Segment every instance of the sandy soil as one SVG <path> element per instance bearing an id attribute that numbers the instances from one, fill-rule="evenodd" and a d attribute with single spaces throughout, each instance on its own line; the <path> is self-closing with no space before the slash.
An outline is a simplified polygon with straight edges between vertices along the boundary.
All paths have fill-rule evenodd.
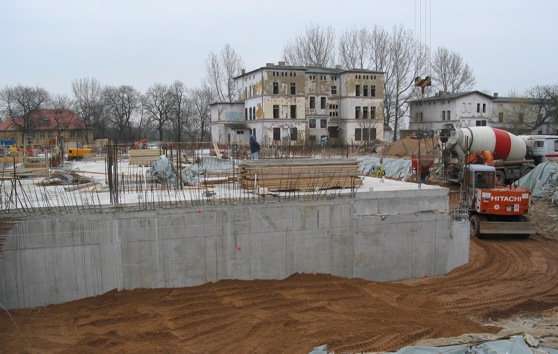
<path id="1" fill-rule="evenodd" d="M 228 280 L 196 287 L 176 289 L 139 289 L 131 291 L 112 291 L 103 295 L 59 305 L 10 311 L 14 323 L 5 311 L 0 312 L 0 352 L 52 353 L 100 352 L 231 353 L 308 353 L 315 346 L 328 343 L 328 349 L 337 353 L 350 353 L 372 351 L 394 351 L 422 339 L 458 336 L 465 333 L 496 333 L 502 329 L 498 324 L 515 315 L 533 316 L 558 306 L 558 244 L 557 237 L 558 209 L 543 201 L 535 201 L 531 217 L 540 225 L 538 234 L 527 240 L 497 238 L 471 241 L 471 262 L 446 275 L 389 283 L 370 282 L 359 279 L 342 279 L 327 275 L 296 274 L 282 281 L 242 281 Z"/>

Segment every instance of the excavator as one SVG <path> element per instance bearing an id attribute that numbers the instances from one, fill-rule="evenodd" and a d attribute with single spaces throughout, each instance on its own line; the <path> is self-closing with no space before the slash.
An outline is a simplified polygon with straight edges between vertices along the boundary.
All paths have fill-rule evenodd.
<path id="1" fill-rule="evenodd" d="M 148 141 L 148 139 L 142 139 L 142 140 L 135 142 L 135 149 L 138 150 L 143 148 L 144 144 L 146 144 Z"/>
<path id="2" fill-rule="evenodd" d="M 495 166 L 476 164 L 467 164 L 464 170 L 463 183 L 464 191 L 462 200 L 468 211 L 470 223 L 470 235 L 481 239 L 488 235 L 514 235 L 524 239 L 535 233 L 535 224 L 526 220 L 525 215 L 529 212 L 531 191 L 515 186 L 497 186 L 497 179 Z"/>

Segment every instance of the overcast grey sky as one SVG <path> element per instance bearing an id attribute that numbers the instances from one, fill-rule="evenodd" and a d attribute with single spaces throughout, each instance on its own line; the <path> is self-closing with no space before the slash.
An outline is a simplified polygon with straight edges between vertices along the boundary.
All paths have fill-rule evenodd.
<path id="1" fill-rule="evenodd" d="M 211 51 L 217 53 L 228 43 L 245 61 L 247 71 L 281 60 L 284 45 L 303 32 L 308 25 L 332 26 L 338 35 L 344 30 L 377 24 L 389 30 L 394 26 L 401 25 L 416 32 L 417 39 L 435 49 L 443 46 L 460 54 L 473 70 L 477 80 L 475 89 L 507 95 L 511 90 L 521 94 L 527 88 L 541 84 L 558 84 L 558 19 L 558 1 L 554 0 L 454 0 L 364 0 L 360 1 L 306 0 L 259 1 L 243 0 L 230 1 L 148 0 L 0 0 L 0 89 L 18 84 L 43 87 L 52 94 L 71 94 L 71 81 L 86 77 L 94 77 L 103 85 L 130 85 L 143 92 L 155 83 L 169 83 L 178 79 L 190 88 L 198 87 L 205 73 L 205 61 Z"/>

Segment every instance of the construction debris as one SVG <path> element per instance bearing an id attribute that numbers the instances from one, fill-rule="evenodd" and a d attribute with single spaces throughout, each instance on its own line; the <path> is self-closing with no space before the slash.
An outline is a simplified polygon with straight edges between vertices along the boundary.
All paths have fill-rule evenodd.
<path id="1" fill-rule="evenodd" d="M 73 171 L 54 170 L 49 172 L 49 176 L 45 177 L 42 181 L 38 182 L 37 185 L 42 186 L 70 185 L 88 184 L 93 182 L 93 179 L 79 174 Z"/>

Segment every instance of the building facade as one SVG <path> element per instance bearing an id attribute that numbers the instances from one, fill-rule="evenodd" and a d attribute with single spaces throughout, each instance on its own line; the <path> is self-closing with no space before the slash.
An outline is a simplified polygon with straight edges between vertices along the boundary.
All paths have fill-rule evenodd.
<path id="1" fill-rule="evenodd" d="M 288 66 L 283 61 L 248 72 L 244 72 L 235 79 L 239 100 L 234 103 L 214 103 L 211 108 L 211 125 L 212 141 L 218 143 L 247 142 L 251 133 L 262 143 L 268 145 L 288 144 L 307 145 L 318 145 L 324 142 L 330 144 L 356 144 L 377 139 L 383 140 L 383 88 L 384 80 L 383 73 L 369 70 L 347 70 L 333 68 Z"/>
<path id="2" fill-rule="evenodd" d="M 56 146 L 63 143 L 68 144 L 70 143 L 76 146 L 81 146 L 93 143 L 93 132 L 91 128 L 87 128 L 82 120 L 75 114 L 71 111 L 66 109 L 41 109 L 32 113 L 27 122 L 24 122 L 23 117 L 7 118 L 0 124 L 0 139 L 3 141 L 9 141 L 11 145 L 15 145 L 19 147 L 36 148 L 45 148 L 51 146 Z"/>
<path id="3" fill-rule="evenodd" d="M 558 134 L 558 122 L 554 120 L 533 130 L 528 128 L 537 118 L 539 114 L 533 101 L 527 98 L 499 97 L 496 92 L 493 96 L 477 91 L 454 93 L 450 94 L 441 92 L 434 96 L 410 101 L 410 118 L 409 131 L 430 131 L 435 133 L 451 124 L 455 127 L 488 126 L 504 129 L 516 134 Z"/>

